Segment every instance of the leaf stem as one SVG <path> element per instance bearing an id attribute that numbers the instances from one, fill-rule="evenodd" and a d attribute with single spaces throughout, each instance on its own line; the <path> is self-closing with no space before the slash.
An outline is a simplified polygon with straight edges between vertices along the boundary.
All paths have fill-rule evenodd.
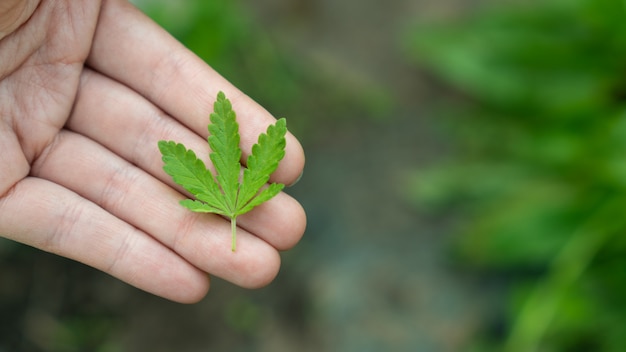
<path id="1" fill-rule="evenodd" d="M 232 217 L 231 218 L 231 222 L 232 240 L 232 247 L 231 245 L 232 252 L 235 252 L 236 250 L 236 227 L 237 229 L 236 220 L 236 216 Z"/>

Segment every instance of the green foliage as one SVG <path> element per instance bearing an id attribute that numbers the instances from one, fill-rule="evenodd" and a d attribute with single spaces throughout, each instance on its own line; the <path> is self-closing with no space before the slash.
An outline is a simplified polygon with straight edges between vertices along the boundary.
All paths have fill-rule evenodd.
<path id="1" fill-rule="evenodd" d="M 325 132 L 314 127 L 323 119 L 335 124 L 337 117 L 387 118 L 394 105 L 394 98 L 385 88 L 352 70 L 330 61 L 316 59 L 317 55 L 311 55 L 309 45 L 295 45 L 281 40 L 282 34 L 272 35 L 269 28 L 274 26 L 263 24 L 262 14 L 253 12 L 255 7 L 238 0 L 195 0 L 179 1 L 152 0 L 138 3 L 148 15 L 238 88 L 267 109 L 282 116 L 286 115 L 299 117 L 290 121 L 290 129 L 296 133 L 302 142 Z M 275 21 L 271 16 L 264 21 Z"/>
<path id="2" fill-rule="evenodd" d="M 464 215 L 454 247 L 458 259 L 486 272 L 506 275 L 512 297 L 506 341 L 493 342 L 493 350 L 523 351 L 622 350 L 624 343 L 624 305 L 617 297 L 626 295 L 626 255 L 626 241 L 622 238 L 626 228 L 623 212 L 626 206 L 626 27 L 624 2 L 609 0 L 551 1 L 502 9 L 484 9 L 475 16 L 453 24 L 420 25 L 411 41 L 414 56 L 420 64 L 434 72 L 467 98 L 455 101 L 459 111 L 448 110 L 444 128 L 453 150 L 448 161 L 419 172 L 412 186 L 412 196 L 423 209 L 447 210 L 451 207 Z"/>
<path id="3" fill-rule="evenodd" d="M 236 251 L 236 218 L 275 196 L 284 188 L 284 184 L 274 183 L 264 188 L 270 176 L 277 168 L 285 153 L 286 120 L 283 118 L 268 127 L 267 132 L 260 135 L 247 160 L 247 166 L 244 170 L 242 180 L 240 180 L 241 166 L 240 160 L 242 152 L 239 146 L 240 139 L 236 117 L 229 100 L 220 92 L 214 105 L 214 112 L 210 116 L 208 143 L 212 151 L 209 156 L 216 170 L 215 178 L 202 161 L 198 159 L 193 151 L 186 149 L 184 145 L 171 141 L 159 141 L 158 146 L 163 156 L 164 170 L 180 185 L 195 196 L 196 200 L 186 199 L 179 203 L 192 211 L 214 213 L 229 217 L 232 224 L 232 250 Z"/>
<path id="4" fill-rule="evenodd" d="M 260 26 L 250 14 L 249 9 L 241 5 L 239 1 L 225 0 L 206 1 L 202 0 L 174 1 L 154 0 L 141 7 L 147 14 L 213 68 L 240 89 L 256 99 L 265 107 L 285 109 L 285 105 L 294 101 L 297 106 L 301 93 L 301 77 L 293 77 L 301 73 L 294 71 L 293 62 L 279 51 Z"/>

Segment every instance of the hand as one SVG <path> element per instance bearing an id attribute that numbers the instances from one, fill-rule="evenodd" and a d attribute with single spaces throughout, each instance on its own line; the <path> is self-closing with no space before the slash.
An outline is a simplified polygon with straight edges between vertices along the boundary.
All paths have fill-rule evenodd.
<path id="1" fill-rule="evenodd" d="M 45 0 L 4 0 L 0 6 L 0 234 L 8 238 L 85 263 L 149 292 L 178 302 L 194 302 L 204 297 L 209 287 L 209 273 L 245 287 L 258 287 L 269 283 L 277 274 L 280 263 L 279 251 L 294 246 L 305 230 L 305 213 L 297 201 L 283 193 L 238 219 L 238 248 L 233 254 L 230 248 L 230 224 L 226 219 L 210 214 L 191 213 L 177 203 L 186 196 L 163 171 L 157 141 L 163 139 L 182 142 L 208 161 L 207 131 L 208 117 L 218 91 L 224 91 L 238 114 L 242 149 L 249 152 L 257 137 L 275 118 L 235 88 L 129 3 L 122 0 L 99 1 Z M 291 184 L 302 172 L 304 161 L 302 147 L 292 135 L 287 135 L 287 154 L 271 180 Z"/>

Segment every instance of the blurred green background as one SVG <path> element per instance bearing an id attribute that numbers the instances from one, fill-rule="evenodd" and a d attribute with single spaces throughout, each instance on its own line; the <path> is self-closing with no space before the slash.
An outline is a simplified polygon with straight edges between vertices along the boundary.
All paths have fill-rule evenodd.
<path id="1" fill-rule="evenodd" d="M 474 1 L 460 0 L 342 0 L 295 1 L 291 0 L 183 1 L 147 0 L 135 1 L 143 10 L 241 89 L 277 116 L 288 117 L 290 128 L 306 147 L 307 163 L 304 178 L 287 192 L 299 199 L 307 211 L 309 224 L 304 238 L 294 250 L 284 253 L 281 273 L 270 286 L 250 292 L 215 278 L 210 295 L 198 305 L 180 305 L 143 293 L 91 268 L 7 241 L 0 242 L 0 351 L 547 351 L 623 351 L 626 341 L 626 14 L 626 2 L 615 0 Z"/>

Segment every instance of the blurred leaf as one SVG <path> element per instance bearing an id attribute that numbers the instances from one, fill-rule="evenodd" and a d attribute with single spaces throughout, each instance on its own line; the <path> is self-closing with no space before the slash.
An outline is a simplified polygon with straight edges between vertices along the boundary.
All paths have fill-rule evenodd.
<path id="1" fill-rule="evenodd" d="M 509 316 L 511 329 L 507 344 L 509 351 L 565 350 L 590 350 L 619 351 L 623 347 L 626 318 L 621 298 L 626 286 L 626 244 L 623 212 L 626 207 L 626 12 L 626 2 L 605 0 L 552 0 L 515 6 L 486 8 L 458 22 L 422 24 L 415 29 L 411 40 L 413 59 L 467 96 L 465 112 L 444 119 L 452 152 L 444 163 L 417 171 L 411 185 L 411 196 L 420 207 L 440 211 L 455 211 L 463 215 L 455 248 L 460 260 L 487 271 L 505 273 L 513 293 L 520 290 L 528 292 Z M 492 350 L 502 350 L 502 346 L 494 346 Z"/>
<path id="2" fill-rule="evenodd" d="M 626 53 L 626 23 L 622 21 L 598 21 L 598 16 L 624 16 L 623 3 L 616 1 L 575 1 L 569 2 L 548 1 L 514 9 L 490 9 L 480 16 L 456 24 L 424 24 L 416 28 L 412 43 L 413 55 L 417 61 L 433 69 L 445 79 L 476 98 L 495 107 L 513 108 L 519 112 L 549 113 L 552 120 L 564 114 L 578 115 L 606 107 L 622 80 L 619 74 L 624 73 L 626 67 L 622 59 Z"/>

